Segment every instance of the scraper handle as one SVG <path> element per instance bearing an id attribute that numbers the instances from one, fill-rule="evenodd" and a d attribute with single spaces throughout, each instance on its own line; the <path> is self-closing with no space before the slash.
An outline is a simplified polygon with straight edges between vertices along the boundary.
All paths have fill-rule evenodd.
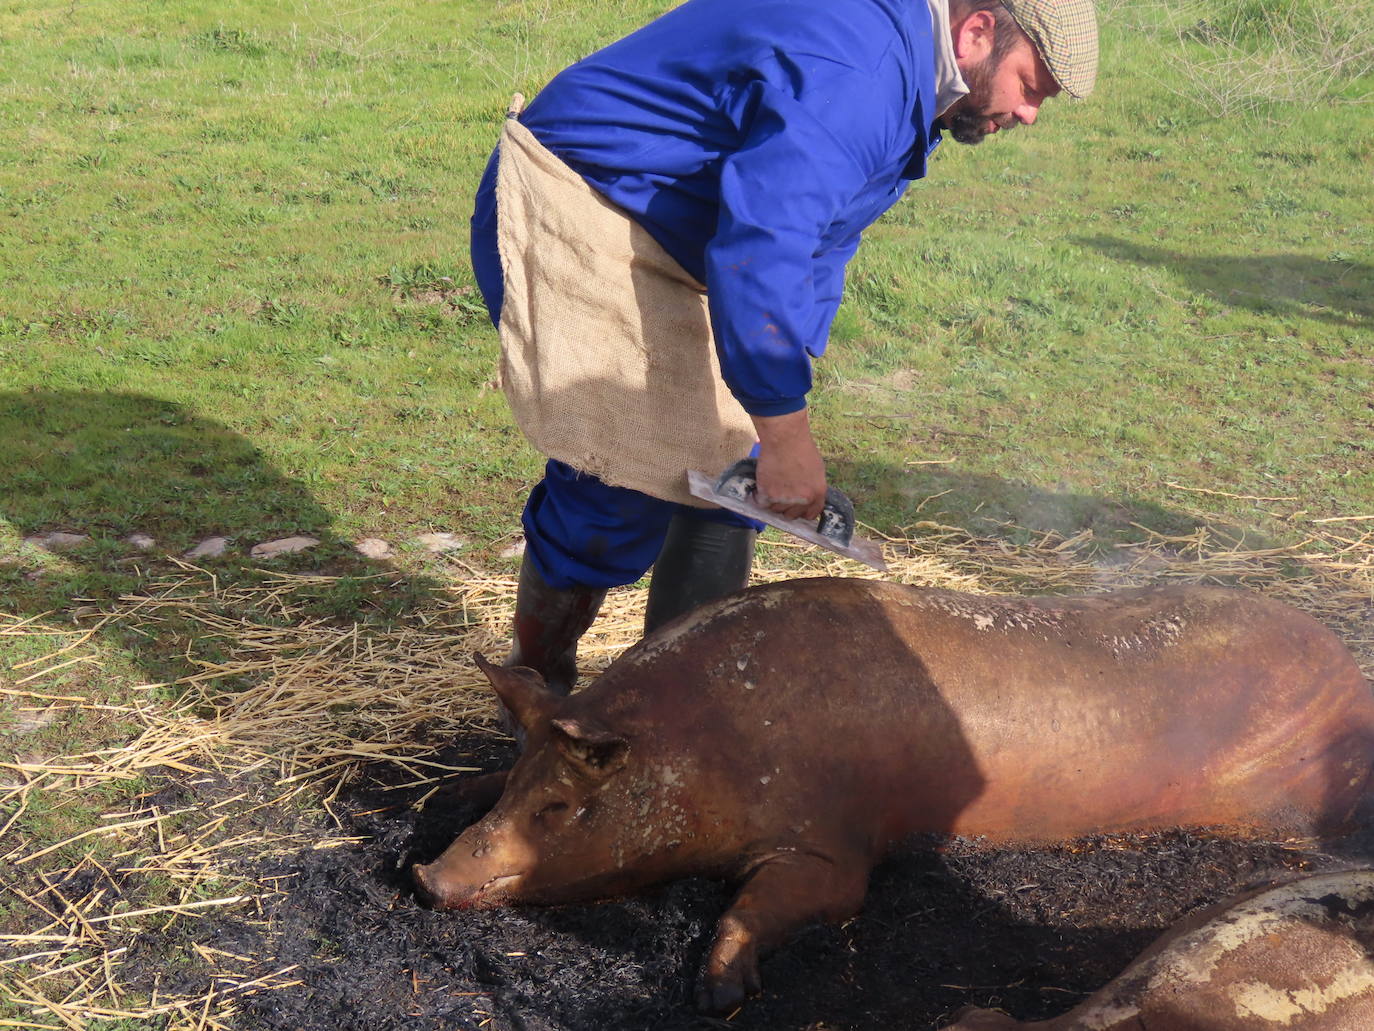
<path id="1" fill-rule="evenodd" d="M 832 486 L 828 486 L 823 510 L 817 524 L 817 533 L 842 546 L 848 546 L 853 538 L 855 518 L 852 502 L 844 492 Z M 737 462 L 723 473 L 716 485 L 717 493 L 756 505 L 760 504 L 757 497 L 757 458 L 746 458 Z"/>

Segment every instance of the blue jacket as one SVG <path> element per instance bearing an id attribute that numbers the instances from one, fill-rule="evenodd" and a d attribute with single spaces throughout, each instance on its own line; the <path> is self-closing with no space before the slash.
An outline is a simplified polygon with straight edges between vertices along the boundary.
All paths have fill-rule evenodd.
<path id="1" fill-rule="evenodd" d="M 927 0 L 690 0 L 652 23 L 564 70 L 530 103 L 521 120 L 543 144 L 634 218 L 691 274 L 705 284 L 721 368 L 727 385 L 751 415 L 779 415 L 801 409 L 811 385 L 810 357 L 822 354 L 842 291 L 844 269 L 863 232 L 901 196 L 910 180 L 924 176 L 927 156 L 936 146 L 934 45 Z M 474 222 L 474 263 L 484 295 L 499 306 L 499 282 L 491 282 L 494 253 L 494 163 L 481 190 Z"/>

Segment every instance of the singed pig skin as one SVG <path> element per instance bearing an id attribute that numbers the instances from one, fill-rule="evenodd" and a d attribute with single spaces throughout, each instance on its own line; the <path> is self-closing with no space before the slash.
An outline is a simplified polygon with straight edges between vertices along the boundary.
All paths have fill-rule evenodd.
<path id="1" fill-rule="evenodd" d="M 1062 1016 L 1046 1021 L 1022 1022 L 993 1010 L 964 1011 L 945 1031 L 1367 1031 L 1374 1026 L 1374 870 L 1351 870 L 1304 877 L 1278 886 L 1252 890 L 1179 921 L 1113 981 Z"/>
<path id="2" fill-rule="evenodd" d="M 1089 834 L 1203 826 L 1285 833 L 1321 832 L 1347 823 L 1361 806 L 1374 758 L 1374 697 L 1353 658 L 1335 635 L 1293 608 L 1247 592 L 1195 586 L 1149 588 L 1088 597 L 986 597 L 865 580 L 820 577 L 753 588 L 690 612 L 628 650 L 589 688 L 564 699 L 546 690 L 536 672 L 479 662 L 528 737 L 498 804 L 433 863 L 413 870 L 421 895 L 441 908 L 560 902 L 622 895 L 675 877 L 703 874 L 737 879 L 742 888 L 721 922 L 699 982 L 698 1005 L 712 1011 L 729 1010 L 758 988 L 757 957 L 811 921 L 844 919 L 861 905 L 871 867 L 892 843 L 916 831 L 978 836 L 1005 843 L 1052 842 Z"/>

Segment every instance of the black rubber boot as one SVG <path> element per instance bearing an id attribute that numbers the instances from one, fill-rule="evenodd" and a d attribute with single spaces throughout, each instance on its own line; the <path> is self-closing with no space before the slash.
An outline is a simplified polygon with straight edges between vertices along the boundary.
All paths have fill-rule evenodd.
<path id="1" fill-rule="evenodd" d="M 757 532 L 748 527 L 676 515 L 671 520 L 665 542 L 653 567 L 645 618 L 645 636 L 677 616 L 708 602 L 748 586 Z"/>
<path id="2" fill-rule="evenodd" d="M 526 554 L 522 563 L 516 601 L 513 647 L 504 665 L 529 667 L 540 673 L 551 691 L 564 695 L 570 693 L 577 679 L 576 652 L 578 642 L 594 620 L 607 592 L 603 589 L 576 587 L 564 590 L 551 587 L 544 580 L 530 557 Z M 499 716 L 500 727 L 514 737 L 522 749 L 524 742 L 524 731 L 502 705 Z"/>
<path id="3" fill-rule="evenodd" d="M 569 694 L 577 678 L 576 651 L 578 642 L 594 620 L 607 593 L 605 589 L 574 587 L 566 590 L 553 588 L 545 582 L 531 559 L 526 555 L 523 560 L 517 592 L 513 647 L 505 666 L 529 666 L 541 674 L 550 690 L 563 695 Z"/>

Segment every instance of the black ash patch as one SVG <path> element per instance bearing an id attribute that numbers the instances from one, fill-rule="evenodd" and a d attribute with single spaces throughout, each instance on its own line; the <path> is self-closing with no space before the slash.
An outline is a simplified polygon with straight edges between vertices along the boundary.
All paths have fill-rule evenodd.
<path id="1" fill-rule="evenodd" d="M 728 1022 L 699 1016 L 691 1007 L 693 983 L 719 917 L 733 896 L 731 886 L 695 879 L 675 882 L 638 898 L 592 905 L 435 913 L 417 904 L 408 871 L 412 861 L 433 859 L 478 814 L 471 806 L 440 794 L 418 814 L 412 807 L 424 789 L 391 790 L 385 769 L 330 804 L 346 835 L 362 842 L 339 847 L 306 848 L 239 872 L 282 891 L 262 898 L 260 914 L 212 914 L 142 938 L 123 975 L 157 979 L 164 989 L 192 990 L 205 973 L 167 963 L 195 943 L 250 960 L 214 983 L 239 1008 L 230 1026 L 265 1031 L 606 1031 L 736 1028 L 746 1031 L 864 1031 L 938 1028 L 965 1004 L 1000 1007 L 1025 1020 L 1059 1015 L 1113 978 L 1178 916 L 1259 882 L 1369 859 L 1362 843 L 1309 847 L 1182 833 L 1091 839 L 1056 848 L 997 850 L 967 841 L 913 840 L 875 870 L 864 911 L 843 925 L 811 927 L 763 962 L 764 993 Z M 510 763 L 511 753 L 476 735 L 438 758 L 492 769 Z"/>

